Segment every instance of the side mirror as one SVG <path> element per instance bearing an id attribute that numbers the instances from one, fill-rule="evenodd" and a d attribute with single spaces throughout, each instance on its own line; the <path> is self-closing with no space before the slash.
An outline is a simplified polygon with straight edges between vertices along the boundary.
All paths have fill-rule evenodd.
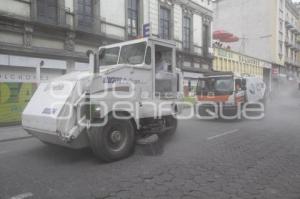
<path id="1" fill-rule="evenodd" d="M 98 53 L 99 55 L 99 59 L 103 58 L 105 53 L 105 48 L 101 48 Z"/>

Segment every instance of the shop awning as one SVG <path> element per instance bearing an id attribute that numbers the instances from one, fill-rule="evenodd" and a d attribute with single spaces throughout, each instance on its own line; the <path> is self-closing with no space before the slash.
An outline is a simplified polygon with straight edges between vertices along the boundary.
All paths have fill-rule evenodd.
<path id="1" fill-rule="evenodd" d="M 216 30 L 218 31 L 214 31 L 213 35 L 213 39 L 218 40 L 221 42 L 226 42 L 228 43 L 235 42 L 239 41 L 239 37 L 235 36 L 235 35 L 224 30 Z"/>

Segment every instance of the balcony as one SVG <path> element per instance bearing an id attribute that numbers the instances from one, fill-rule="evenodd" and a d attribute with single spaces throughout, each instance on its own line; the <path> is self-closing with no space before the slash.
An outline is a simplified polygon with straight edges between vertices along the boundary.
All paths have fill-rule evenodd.
<path id="1" fill-rule="evenodd" d="M 297 60 L 292 58 L 293 57 L 285 57 L 285 63 L 296 66 L 300 66 L 300 64 Z"/>
<path id="2" fill-rule="evenodd" d="M 299 50 L 300 48 L 300 43 L 296 40 L 290 44 L 292 45 L 291 48 L 291 49 L 295 50 Z"/>
<path id="3" fill-rule="evenodd" d="M 296 34 L 300 33 L 299 32 L 299 29 L 298 31 L 297 27 L 293 27 L 289 30 L 292 30 L 290 31 Z"/>
<path id="4" fill-rule="evenodd" d="M 287 29 L 295 28 L 294 27 L 294 25 L 290 22 L 287 20 L 285 20 L 285 24 Z"/>
<path id="5" fill-rule="evenodd" d="M 296 45 L 293 44 L 291 47 L 292 50 L 296 50 L 297 49 Z"/>
<path id="6" fill-rule="evenodd" d="M 300 31 L 297 27 L 296 29 L 296 32 L 294 32 L 296 36 L 299 36 L 300 35 Z"/>
<path id="7" fill-rule="evenodd" d="M 295 45 L 294 43 L 295 49 L 298 53 L 300 50 L 300 44 L 296 43 Z"/>
<path id="8" fill-rule="evenodd" d="M 289 37 L 286 37 L 285 39 L 285 43 L 286 47 L 291 47 L 293 45 Z"/>

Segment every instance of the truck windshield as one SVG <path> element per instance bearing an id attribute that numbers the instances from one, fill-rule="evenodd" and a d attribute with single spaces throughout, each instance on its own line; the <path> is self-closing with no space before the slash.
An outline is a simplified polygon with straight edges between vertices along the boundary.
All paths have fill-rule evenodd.
<path id="1" fill-rule="evenodd" d="M 204 78 L 199 80 L 197 86 L 197 92 L 203 92 L 201 91 L 212 92 L 232 92 L 234 89 L 234 82 L 232 77 L 220 77 L 222 78 L 216 77 L 218 78 Z"/>
<path id="2" fill-rule="evenodd" d="M 145 54 L 146 48 L 146 42 L 141 42 L 143 43 L 139 43 L 128 45 L 123 46 L 121 50 L 119 64 L 131 64 L 135 65 L 138 64 L 142 64 L 144 61 Z"/>
<path id="3" fill-rule="evenodd" d="M 215 81 L 214 88 L 217 91 L 225 92 L 229 91 L 233 91 L 234 87 L 233 79 L 231 78 L 225 78 L 227 79 L 223 78 L 225 79 L 218 79 Z"/>
<path id="4" fill-rule="evenodd" d="M 115 47 L 113 48 L 109 48 L 103 49 L 103 51 L 100 56 L 100 66 L 115 65 L 118 63 L 119 51 L 120 48 L 119 47 Z"/>

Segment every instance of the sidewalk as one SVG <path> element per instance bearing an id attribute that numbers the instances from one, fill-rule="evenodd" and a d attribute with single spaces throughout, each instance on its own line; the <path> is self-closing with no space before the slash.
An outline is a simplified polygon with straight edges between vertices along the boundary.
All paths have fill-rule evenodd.
<path id="1" fill-rule="evenodd" d="M 18 126 L 0 127 L 0 143 L 3 142 L 16 140 L 29 138 L 33 136 L 29 135 L 26 131 L 25 132 L 19 124 Z"/>

